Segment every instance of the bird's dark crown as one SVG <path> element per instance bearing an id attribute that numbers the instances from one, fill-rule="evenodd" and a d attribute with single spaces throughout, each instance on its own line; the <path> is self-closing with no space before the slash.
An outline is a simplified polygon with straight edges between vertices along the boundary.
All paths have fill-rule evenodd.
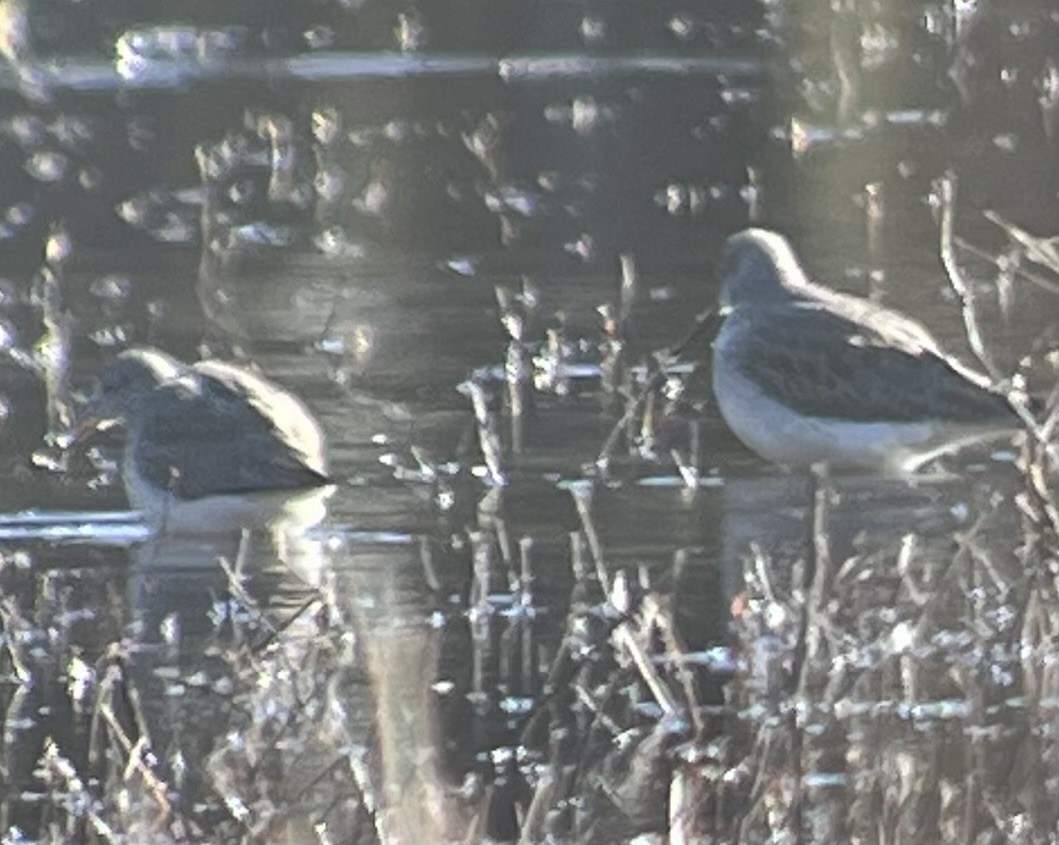
<path id="1" fill-rule="evenodd" d="M 750 228 L 730 236 L 723 247 L 718 266 L 718 273 L 722 286 L 720 301 L 722 308 L 731 308 L 750 303 L 767 304 L 789 300 L 797 295 L 797 288 L 806 286 L 809 282 L 789 242 L 780 234 L 762 229 Z"/>
<path id="2" fill-rule="evenodd" d="M 99 393 L 95 405 L 95 414 L 100 417 L 116 419 L 127 419 L 131 416 L 135 416 L 148 396 L 161 384 L 179 375 L 183 367 L 176 360 L 156 350 L 133 348 L 122 352 L 106 367 L 101 376 Z"/>

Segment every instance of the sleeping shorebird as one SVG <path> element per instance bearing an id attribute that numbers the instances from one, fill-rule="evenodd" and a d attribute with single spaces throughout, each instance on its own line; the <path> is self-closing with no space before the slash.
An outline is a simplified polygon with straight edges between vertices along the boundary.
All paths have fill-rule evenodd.
<path id="1" fill-rule="evenodd" d="M 720 263 L 722 311 L 728 312 L 714 345 L 712 373 L 714 390 L 722 415 L 735 434 L 759 455 L 780 464 L 801 468 L 817 463 L 894 475 L 909 474 L 933 458 L 968 443 L 1017 431 L 1021 425 L 1007 395 L 942 351 L 927 330 L 909 317 L 862 299 L 834 292 L 810 281 L 787 240 L 774 232 L 751 228 L 728 238 Z"/>
<path id="2" fill-rule="evenodd" d="M 134 348 L 120 353 L 102 373 L 99 395 L 92 407 L 92 418 L 81 426 L 81 435 L 119 422 L 127 429 L 122 474 L 130 504 L 167 528 L 184 531 L 223 526 L 251 527 L 272 520 L 292 502 L 312 500 L 314 506 L 334 488 L 327 472 L 324 437 L 318 424 L 301 401 L 268 380 L 235 364 L 207 360 L 189 366 L 154 348 Z"/>

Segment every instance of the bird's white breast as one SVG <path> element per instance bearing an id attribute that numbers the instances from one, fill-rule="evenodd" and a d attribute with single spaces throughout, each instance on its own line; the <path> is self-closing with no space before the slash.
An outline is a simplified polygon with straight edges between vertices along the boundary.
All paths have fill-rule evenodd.
<path id="1" fill-rule="evenodd" d="M 132 448 L 127 448 L 123 460 L 123 479 L 130 506 L 139 512 L 157 530 L 175 534 L 225 532 L 243 528 L 271 528 L 280 527 L 290 530 L 303 530 L 319 523 L 326 515 L 326 502 L 335 490 L 334 486 L 313 487 L 302 490 L 269 490 L 245 494 L 214 495 L 190 500 L 182 499 L 170 492 L 157 488 L 141 475 L 135 464 Z"/>

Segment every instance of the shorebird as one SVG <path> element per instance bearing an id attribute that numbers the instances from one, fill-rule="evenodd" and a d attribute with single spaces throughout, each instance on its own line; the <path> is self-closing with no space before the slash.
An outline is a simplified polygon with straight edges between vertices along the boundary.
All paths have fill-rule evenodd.
<path id="1" fill-rule="evenodd" d="M 99 393 L 92 406 L 90 419 L 82 424 L 78 438 L 116 423 L 123 425 L 127 433 L 121 472 L 130 505 L 166 527 L 184 531 L 205 525 L 254 523 L 275 518 L 274 506 L 303 498 L 317 500 L 324 489 L 329 493 L 333 483 L 327 473 L 324 437 L 318 424 L 301 401 L 270 381 L 238 365 L 213 360 L 187 365 L 155 348 L 133 348 L 120 353 L 102 372 Z"/>
<path id="2" fill-rule="evenodd" d="M 975 441 L 1017 431 L 1021 425 L 1009 397 L 985 378 L 944 353 L 928 331 L 911 318 L 863 299 L 834 292 L 811 281 L 788 241 L 778 233 L 752 228 L 729 237 L 720 260 L 722 326 L 715 341 L 712 368 L 713 387 L 723 418 L 739 439 L 765 459 L 795 468 L 819 463 L 892 475 L 910 474 L 934 457 Z"/>

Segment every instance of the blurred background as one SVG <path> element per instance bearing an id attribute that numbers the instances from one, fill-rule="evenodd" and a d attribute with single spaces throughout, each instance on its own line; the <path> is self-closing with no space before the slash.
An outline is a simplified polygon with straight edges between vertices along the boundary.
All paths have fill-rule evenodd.
<path id="1" fill-rule="evenodd" d="M 728 433 L 708 391 L 709 339 L 695 321 L 717 301 L 713 262 L 724 237 L 752 223 L 783 230 L 820 281 L 912 313 L 969 362 L 964 320 L 939 259 L 939 215 L 954 214 L 957 256 L 974 288 L 982 334 L 1001 371 L 1050 391 L 1059 308 L 1059 15 L 1050 0 L 928 2 L 631 0 L 338 0 L 135 3 L 122 0 L 0 0 L 0 703 L 4 716 L 0 826 L 5 842 L 792 841 L 1045 841 L 1057 822 L 1053 675 L 1044 648 L 1052 630 L 1048 533 L 1028 532 L 1013 448 L 970 454 L 913 485 L 842 479 L 825 503 L 801 477 L 763 464 Z M 120 437 L 72 454 L 60 448 L 108 360 L 131 344 L 154 344 L 186 360 L 217 356 L 250 365 L 302 397 L 326 428 L 337 486 L 327 519 L 302 536 L 152 537 L 126 505 L 118 472 Z M 836 581 L 809 616 L 798 580 L 823 515 Z M 819 676 L 798 668 L 816 655 Z"/>

